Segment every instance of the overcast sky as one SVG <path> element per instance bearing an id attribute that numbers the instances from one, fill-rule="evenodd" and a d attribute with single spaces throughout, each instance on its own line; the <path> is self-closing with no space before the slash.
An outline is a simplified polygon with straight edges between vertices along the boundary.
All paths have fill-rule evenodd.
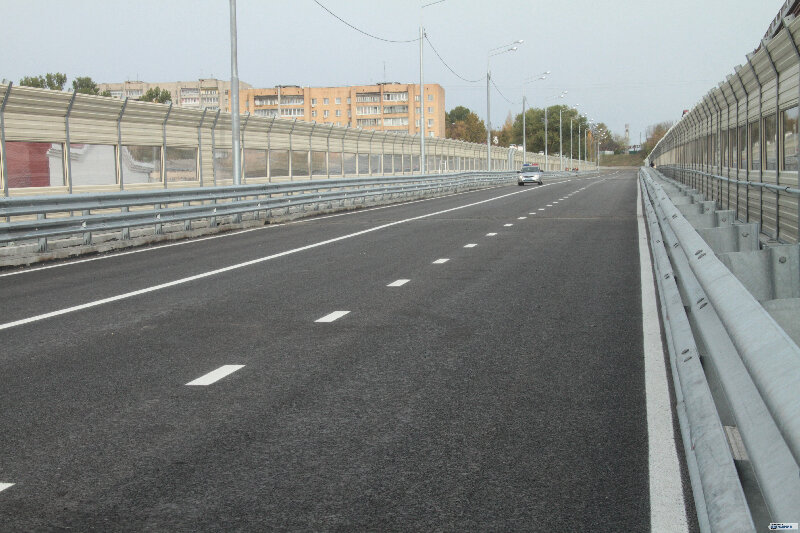
<path id="1" fill-rule="evenodd" d="M 576 105 L 593 120 L 605 122 L 616 133 L 623 133 L 627 123 L 634 143 L 650 124 L 679 118 L 682 109 L 692 107 L 702 95 L 725 78 L 756 47 L 784 0 L 574 0 L 567 2 L 531 0 L 449 0 L 420 9 L 428 0 L 319 0 L 323 5 L 356 27 L 382 38 L 394 40 L 416 39 L 422 10 L 427 36 L 450 67 L 467 80 L 485 77 L 488 50 L 518 39 L 526 41 L 516 51 L 491 58 L 492 76 L 503 95 L 492 88 L 492 124 L 501 125 L 509 112 L 520 113 L 523 89 L 531 106 L 543 107 L 563 90 L 569 91 L 562 103 Z M 59 71 L 73 77 L 86 74 L 98 82 L 191 80 L 203 77 L 230 78 L 229 0 L 0 0 L 0 33 L 3 42 L 0 57 L 0 77 L 18 82 L 21 77 Z M 344 25 L 311 0 L 238 0 L 238 58 L 240 79 L 260 88 L 289 83 L 306 86 L 358 85 L 386 81 L 419 83 L 419 44 L 388 43 L 367 37 Z M 451 74 L 426 43 L 424 59 L 426 83 L 438 83 L 445 88 L 447 110 L 462 104 L 486 118 L 486 82 L 468 83 Z M 524 85 L 524 81 L 547 69 L 552 72 L 548 79 Z"/>

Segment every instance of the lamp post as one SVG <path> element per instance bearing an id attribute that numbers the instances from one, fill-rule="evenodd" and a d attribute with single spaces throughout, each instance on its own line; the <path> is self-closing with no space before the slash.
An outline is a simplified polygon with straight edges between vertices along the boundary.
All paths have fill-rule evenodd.
<path id="1" fill-rule="evenodd" d="M 229 0 L 230 16 L 231 61 L 231 77 L 230 104 L 232 116 L 232 137 L 233 167 L 233 185 L 241 185 L 241 166 L 240 133 L 239 96 L 238 61 L 237 56 L 237 35 L 236 12 L 236 0 Z"/>
<path id="2" fill-rule="evenodd" d="M 424 77 L 423 74 L 423 60 L 424 38 L 425 36 L 423 22 L 423 9 L 432 5 L 444 2 L 446 0 L 436 0 L 420 6 L 420 34 L 419 38 L 420 46 L 420 86 L 419 90 L 420 106 L 420 171 L 423 175 L 426 171 L 425 136 L 425 130 L 426 126 L 425 119 Z"/>
<path id="3" fill-rule="evenodd" d="M 490 85 L 491 81 L 490 64 L 490 58 L 507 52 L 512 52 L 518 50 L 516 44 L 522 44 L 524 40 L 518 40 L 511 43 L 492 49 L 488 50 L 487 55 L 487 74 L 486 78 L 487 98 L 487 171 L 491 171 L 491 126 L 490 103 Z"/>
<path id="4" fill-rule="evenodd" d="M 534 82 L 540 80 L 546 79 L 550 72 L 551 71 L 545 71 L 539 75 L 539 76 L 523 82 L 522 114 L 523 120 L 522 136 L 523 146 L 523 166 L 526 162 L 526 97 L 524 93 L 524 84 Z"/>
<path id="5" fill-rule="evenodd" d="M 545 109 L 545 170 L 549 170 L 548 165 L 548 107 L 546 104 Z M 565 97 L 568 91 L 564 90 L 561 94 L 551 97 L 550 99 L 556 99 Z"/>

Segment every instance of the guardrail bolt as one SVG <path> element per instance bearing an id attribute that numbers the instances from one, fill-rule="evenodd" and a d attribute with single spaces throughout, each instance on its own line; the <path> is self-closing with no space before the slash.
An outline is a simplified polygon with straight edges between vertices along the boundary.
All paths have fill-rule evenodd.
<path id="1" fill-rule="evenodd" d="M 692 359 L 693 356 L 690 356 L 686 358 L 682 361 L 684 362 L 687 362 Z"/>
<path id="2" fill-rule="evenodd" d="M 787 262 L 787 257 L 783 256 L 781 257 L 780 257 L 778 261 L 782 264 Z"/>
<path id="3" fill-rule="evenodd" d="M 670 278 L 670 274 L 666 274 L 664 277 L 664 279 L 668 279 Z"/>
<path id="4" fill-rule="evenodd" d="M 749 236 L 749 233 L 748 232 L 744 232 L 743 234 L 742 232 L 742 237 L 746 237 L 745 238 Z"/>
<path id="5" fill-rule="evenodd" d="M 684 355 L 690 351 L 688 348 L 686 349 L 685 349 L 680 353 L 683 355 Z"/>
<path id="6" fill-rule="evenodd" d="M 696 256 L 702 253 L 702 249 L 698 250 L 695 253 Z"/>

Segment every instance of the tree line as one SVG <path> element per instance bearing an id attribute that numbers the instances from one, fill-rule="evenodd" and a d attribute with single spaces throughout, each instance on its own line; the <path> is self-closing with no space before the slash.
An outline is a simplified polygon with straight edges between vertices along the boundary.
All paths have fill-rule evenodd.
<path id="1" fill-rule="evenodd" d="M 25 76 L 19 81 L 19 85 L 29 87 L 39 88 L 59 91 L 63 91 L 67 81 L 67 74 L 56 72 L 43 75 Z M 110 91 L 100 91 L 98 85 L 88 76 L 78 76 L 72 80 L 72 89 L 74 93 L 111 97 Z M 138 100 L 151 102 L 164 103 L 171 101 L 171 95 L 169 91 L 155 87 L 147 90 Z"/>
<path id="2" fill-rule="evenodd" d="M 588 127 L 588 121 L 573 108 L 562 105 L 555 105 L 547 108 L 547 151 L 552 154 L 559 153 L 561 145 L 566 156 L 570 157 L 570 123 L 572 123 L 572 157 L 578 158 L 578 132 L 580 127 L 581 156 L 585 158 L 583 145 L 585 137 L 583 131 Z M 457 106 L 446 114 L 446 137 L 476 143 L 486 143 L 487 133 L 485 122 L 479 118 L 477 114 L 464 106 Z M 545 108 L 528 108 L 525 113 L 525 141 L 527 152 L 545 152 Z M 522 112 L 513 117 L 510 112 L 502 127 L 491 131 L 494 145 L 506 147 L 513 145 L 522 146 L 523 130 Z M 612 134 L 602 122 L 595 128 L 598 132 L 596 136 L 588 135 L 592 146 L 589 152 L 593 152 L 594 143 L 599 141 L 601 150 L 621 152 L 627 149 L 625 139 L 621 136 Z M 559 137 L 559 112 L 561 112 L 561 137 Z"/>

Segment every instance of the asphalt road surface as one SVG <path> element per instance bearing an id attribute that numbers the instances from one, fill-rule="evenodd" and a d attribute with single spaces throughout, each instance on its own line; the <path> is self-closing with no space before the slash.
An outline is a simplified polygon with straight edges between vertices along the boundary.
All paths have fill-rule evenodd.
<path id="1" fill-rule="evenodd" d="M 648 531 L 651 509 L 635 172 L 608 171 L 597 177 L 553 180 L 543 186 L 509 186 L 271 226 L 183 243 L 18 271 L 0 271 L 0 531 Z"/>

